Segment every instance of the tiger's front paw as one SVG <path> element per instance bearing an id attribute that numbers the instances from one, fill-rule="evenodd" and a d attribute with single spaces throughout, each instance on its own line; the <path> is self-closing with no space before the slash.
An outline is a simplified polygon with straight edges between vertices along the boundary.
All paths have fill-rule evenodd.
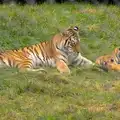
<path id="1" fill-rule="evenodd" d="M 71 73 L 69 68 L 67 69 L 59 69 L 60 73 L 65 74 L 70 74 Z"/>
<path id="2" fill-rule="evenodd" d="M 65 73 L 70 74 L 70 70 L 65 62 L 61 60 L 57 61 L 56 64 L 57 68 L 60 73 Z"/>
<path id="3" fill-rule="evenodd" d="M 89 68 L 96 66 L 95 65 L 95 63 L 91 61 L 88 61 L 84 63 L 84 67 Z"/>

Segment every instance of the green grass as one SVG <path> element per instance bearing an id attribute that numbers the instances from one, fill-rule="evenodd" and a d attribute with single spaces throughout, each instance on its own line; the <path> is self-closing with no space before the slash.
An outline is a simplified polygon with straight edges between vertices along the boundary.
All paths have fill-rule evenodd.
<path id="1" fill-rule="evenodd" d="M 0 120 L 65 120 L 120 120 L 120 74 L 116 72 L 111 71 L 107 72 L 102 71 L 96 68 L 91 68 L 87 69 L 81 68 L 71 68 L 72 74 L 68 76 L 59 74 L 56 69 L 52 68 L 46 68 L 47 74 L 38 72 L 34 73 L 28 72 L 24 73 L 20 73 L 15 69 L 6 68 L 4 69 L 0 68 Z M 98 56 L 111 53 L 114 48 L 120 45 L 120 8 L 116 6 L 103 6 L 105 5 L 95 6 L 87 4 L 73 4 L 49 5 L 45 4 L 37 6 L 18 6 L 14 5 L 4 6 L 6 5 L 0 6 L 0 50 L 11 49 L 27 46 L 38 43 L 41 41 L 49 40 L 57 33 L 72 25 L 79 25 L 81 32 L 80 31 L 81 38 L 81 53 L 88 58 L 94 61 Z"/>

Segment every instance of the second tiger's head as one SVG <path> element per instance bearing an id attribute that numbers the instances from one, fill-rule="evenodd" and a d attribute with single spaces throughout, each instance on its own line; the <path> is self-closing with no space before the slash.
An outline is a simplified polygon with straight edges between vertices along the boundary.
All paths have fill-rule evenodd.
<path id="1" fill-rule="evenodd" d="M 118 64 L 117 63 L 114 57 L 115 56 L 109 55 L 104 55 L 106 56 L 101 56 L 96 59 L 96 64 L 100 65 L 102 69 L 111 70 L 116 70 L 116 67 L 114 67 Z"/>
<path id="2" fill-rule="evenodd" d="M 105 65 L 116 64 L 120 64 L 120 48 L 118 47 L 116 48 L 115 48 L 111 55 L 105 55 L 100 57 L 96 59 L 96 63 L 100 65 L 101 64 Z"/>
<path id="3" fill-rule="evenodd" d="M 79 28 L 76 26 L 72 27 L 71 27 L 62 32 L 62 33 L 55 35 L 53 39 L 56 44 L 56 46 L 60 49 L 69 53 L 73 52 L 78 53 L 80 52 L 80 43 Z"/>

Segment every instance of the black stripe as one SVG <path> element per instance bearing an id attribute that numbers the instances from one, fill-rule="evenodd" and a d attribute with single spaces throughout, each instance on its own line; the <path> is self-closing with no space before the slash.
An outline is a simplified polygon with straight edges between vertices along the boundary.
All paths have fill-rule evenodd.
<path id="1" fill-rule="evenodd" d="M 9 66 L 13 67 L 11 65 L 11 60 L 9 58 L 7 59 Z"/>
<path id="2" fill-rule="evenodd" d="M 79 64 L 80 66 L 82 64 L 83 60 L 83 58 Z"/>
<path id="3" fill-rule="evenodd" d="M 67 44 L 68 40 L 69 39 L 65 40 L 64 46 Z"/>
<path id="4" fill-rule="evenodd" d="M 44 58 L 44 55 L 40 45 L 42 44 L 38 44 L 38 46 L 41 52 L 42 57 L 43 55 L 43 60 L 39 57 L 39 58 L 41 61 L 43 65 L 45 63 L 43 62 Z"/>
<path id="5" fill-rule="evenodd" d="M 39 52 L 35 49 L 35 51 L 38 55 L 37 56 L 38 58 L 41 62 L 42 64 L 43 62 L 39 55 Z M 37 43 L 36 48 L 37 46 L 39 50 L 40 48 L 40 47 Z"/>
<path id="6" fill-rule="evenodd" d="M 66 63 L 67 62 L 63 59 L 59 59 L 61 60 Z"/>
<path id="7" fill-rule="evenodd" d="M 37 50 L 38 45 L 34 46 L 37 47 L 33 50 L 37 53 L 38 56 L 39 54 L 39 52 Z"/>
<path id="8" fill-rule="evenodd" d="M 120 64 L 120 59 L 119 54 L 116 54 L 117 61 L 115 58 L 116 63 Z"/>

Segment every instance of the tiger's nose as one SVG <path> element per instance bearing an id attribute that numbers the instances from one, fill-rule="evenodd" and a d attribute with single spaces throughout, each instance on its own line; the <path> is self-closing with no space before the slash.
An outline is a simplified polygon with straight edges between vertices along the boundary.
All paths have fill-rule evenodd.
<path id="1" fill-rule="evenodd" d="M 103 65 L 107 65 L 107 62 L 105 61 L 104 60 Z"/>

